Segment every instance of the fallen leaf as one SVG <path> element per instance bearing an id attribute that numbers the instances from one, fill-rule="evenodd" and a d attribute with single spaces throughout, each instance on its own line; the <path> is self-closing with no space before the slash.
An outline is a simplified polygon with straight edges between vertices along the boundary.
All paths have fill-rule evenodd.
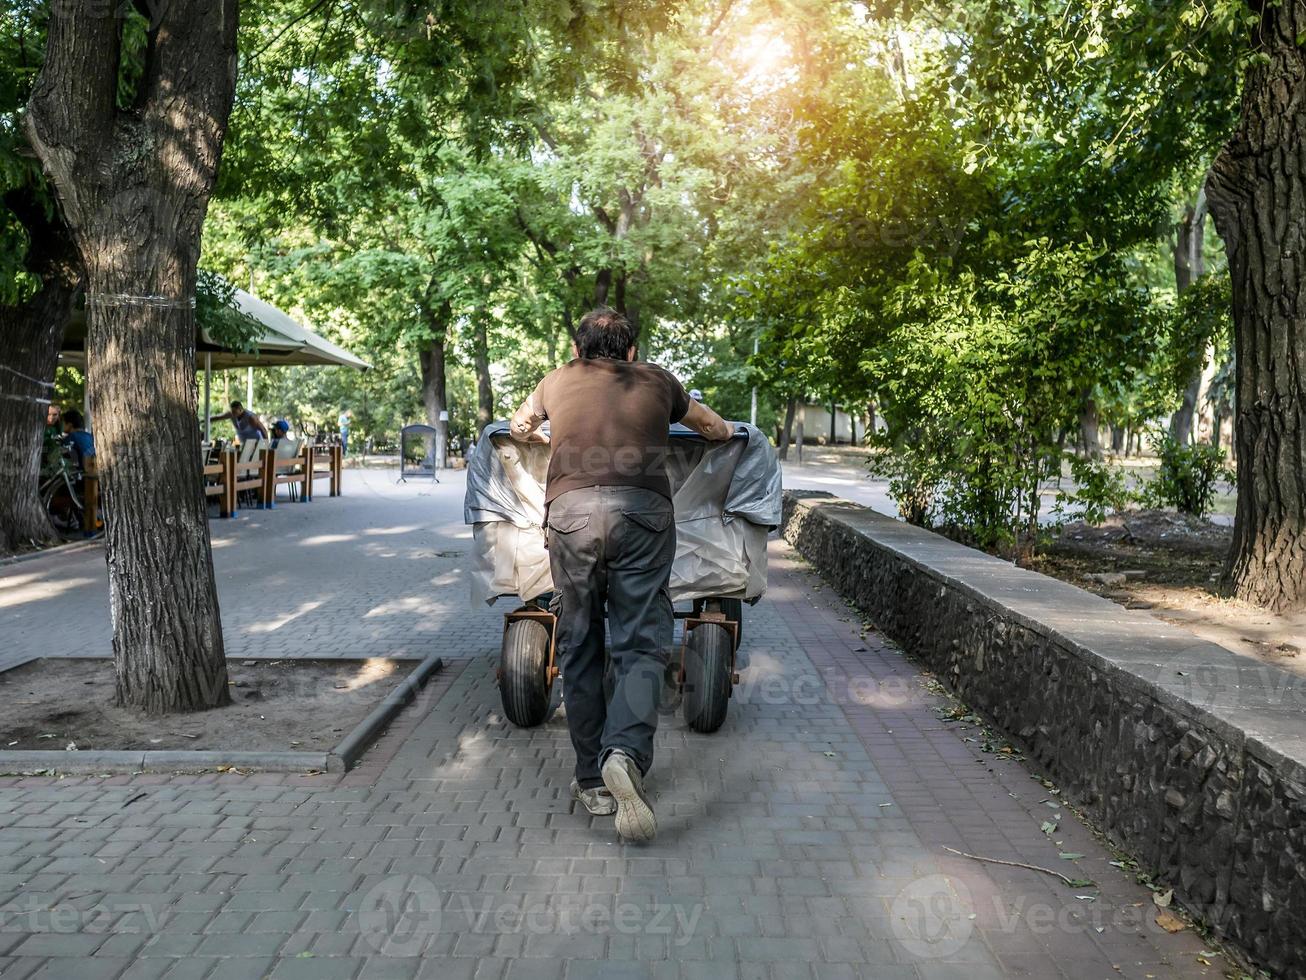
<path id="1" fill-rule="evenodd" d="M 1153 895 L 1153 901 L 1156 906 L 1162 908 L 1169 908 L 1173 897 L 1173 888 L 1163 892 L 1155 892 Z"/>
<path id="2" fill-rule="evenodd" d="M 1057 828 L 1057 823 L 1053 821 L 1044 821 L 1041 825 L 1042 832 L 1049 836 L 1056 832 Z"/>
<path id="3" fill-rule="evenodd" d="M 1155 922 L 1169 933 L 1176 933 L 1185 929 L 1187 925 L 1183 920 L 1167 909 L 1162 908 L 1157 914 Z"/>
<path id="4" fill-rule="evenodd" d="M 1081 859 L 1086 856 L 1082 853 L 1066 852 L 1059 853 L 1059 858 L 1066 860 L 1076 860 Z"/>

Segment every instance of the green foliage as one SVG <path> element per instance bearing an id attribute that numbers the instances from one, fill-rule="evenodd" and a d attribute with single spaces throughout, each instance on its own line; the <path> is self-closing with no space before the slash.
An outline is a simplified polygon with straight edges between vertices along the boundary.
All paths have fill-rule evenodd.
<path id="1" fill-rule="evenodd" d="M 1122 511 L 1138 501 L 1138 495 L 1129 489 L 1123 469 L 1098 460 L 1067 454 L 1066 458 L 1074 491 L 1058 490 L 1054 512 L 1064 519 L 1071 514 L 1091 525 L 1101 524 L 1111 513 Z"/>
<path id="2" fill-rule="evenodd" d="M 1158 473 L 1142 489 L 1142 501 L 1150 507 L 1174 507 L 1181 513 L 1203 518 L 1210 513 L 1220 481 L 1234 481 L 1234 473 L 1228 468 L 1223 450 L 1208 444 L 1181 444 L 1165 429 L 1157 428 L 1150 435 L 1159 459 Z"/>
<path id="3" fill-rule="evenodd" d="M 258 321 L 238 308 L 235 299 L 235 287 L 219 274 L 200 269 L 197 274 L 195 316 L 197 325 L 216 343 L 237 352 L 255 351 L 262 329 Z"/>
<path id="4" fill-rule="evenodd" d="M 1229 278 L 1215 249 L 1210 273 L 1176 300 L 1170 251 L 1175 210 L 1191 200 L 1234 117 L 1247 13 L 1236 0 L 971 0 L 947 4 L 833 4 L 819 0 L 522 0 L 346 5 L 271 0 L 242 8 L 238 90 L 217 194 L 210 208 L 196 308 L 200 326 L 227 346 L 247 350 L 257 328 L 233 306 L 230 282 L 255 281 L 259 294 L 375 364 L 369 373 L 302 368 L 260 371 L 259 410 L 329 427 L 342 405 L 353 408 L 358 436 L 390 439 L 399 425 L 425 417 L 424 366 L 443 348 L 453 429 L 470 435 L 484 383 L 492 387 L 492 414 L 507 415 L 543 372 L 568 357 L 570 324 L 600 297 L 638 318 L 643 356 L 666 363 L 728 416 L 745 418 L 756 386 L 763 426 L 776 422 L 790 398 L 875 407 L 888 424 L 874 457 L 909 519 L 937 524 L 988 548 L 1022 547 L 1035 532 L 1041 493 L 1069 467 L 1078 489 L 1061 502 L 1096 515 L 1124 500 L 1108 471 L 1066 456 L 1066 441 L 1090 397 L 1104 418 L 1137 427 L 1170 411 L 1212 343 L 1228 377 Z M 22 146 L 20 114 L 40 59 L 45 4 L 15 0 L 0 15 L 0 191 L 43 186 Z M 0 302 L 31 295 L 24 228 L 0 207 Z M 126 105 L 143 75 L 144 17 L 127 7 L 119 99 Z M 490 367 L 477 379 L 478 338 L 485 337 Z"/>
<path id="5" fill-rule="evenodd" d="M 1023 550 L 1036 535 L 1042 483 L 1061 477 L 1062 432 L 1075 422 L 1081 392 L 1099 379 L 1110 379 L 1130 370 L 1148 347 L 1154 323 L 1144 297 L 1125 283 L 1123 272 L 1111 255 L 1088 243 L 1057 248 L 1041 239 L 1012 268 L 985 279 L 970 271 L 947 276 L 922 261 L 913 262 L 911 281 L 900 286 L 885 306 L 884 318 L 895 325 L 867 357 L 864 368 L 879 379 L 888 431 L 875 441 L 884 450 L 872 461 L 910 516 L 942 527 L 985 548 Z"/>

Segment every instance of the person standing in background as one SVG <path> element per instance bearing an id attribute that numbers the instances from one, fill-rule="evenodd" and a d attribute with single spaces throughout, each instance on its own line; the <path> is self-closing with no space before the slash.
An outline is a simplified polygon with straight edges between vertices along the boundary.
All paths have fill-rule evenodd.
<path id="1" fill-rule="evenodd" d="M 220 415 L 211 417 L 209 422 L 216 421 L 230 420 L 235 428 L 239 440 L 242 444 L 251 440 L 255 442 L 268 438 L 267 429 L 258 417 L 251 411 L 245 408 L 239 400 L 233 400 L 230 404 L 230 410 Z"/>
<path id="2" fill-rule="evenodd" d="M 57 401 L 52 401 L 47 408 L 46 424 L 43 435 L 42 476 L 53 472 L 59 467 L 63 434 L 61 419 L 61 406 Z"/>
<path id="3" fill-rule="evenodd" d="M 352 416 L 352 411 L 346 407 L 340 414 L 338 418 L 338 429 L 340 437 L 341 454 L 343 456 L 347 455 L 347 448 Z"/>

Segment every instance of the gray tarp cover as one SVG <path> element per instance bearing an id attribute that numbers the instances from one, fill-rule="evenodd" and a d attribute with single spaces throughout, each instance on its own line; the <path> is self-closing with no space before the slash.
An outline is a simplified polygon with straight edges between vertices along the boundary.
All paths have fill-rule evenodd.
<path id="1" fill-rule="evenodd" d="M 672 598 L 677 601 L 710 596 L 757 597 L 766 590 L 766 537 L 781 521 L 781 471 L 773 448 L 757 428 L 736 422 L 736 436 L 725 443 L 710 443 L 681 425 L 672 425 L 667 470 L 672 484 L 678 545 L 671 580 Z M 505 421 L 487 426 L 469 463 L 463 519 L 474 527 L 475 564 L 471 578 L 473 600 L 489 603 L 506 594 L 530 600 L 552 589 L 544 538 L 544 487 L 549 455 L 548 445 L 523 445 L 510 439 Z"/>

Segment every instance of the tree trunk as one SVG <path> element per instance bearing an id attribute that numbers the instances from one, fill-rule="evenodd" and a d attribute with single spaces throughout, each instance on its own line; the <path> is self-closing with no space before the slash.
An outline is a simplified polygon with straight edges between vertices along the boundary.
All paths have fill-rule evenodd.
<path id="1" fill-rule="evenodd" d="M 1195 204 L 1187 207 L 1176 231 L 1174 259 L 1176 290 L 1180 295 L 1205 273 L 1203 250 L 1204 229 L 1207 210 L 1206 194 L 1204 190 L 1198 192 Z M 1185 388 L 1180 407 L 1171 417 L 1170 433 L 1180 444 L 1185 445 L 1192 441 L 1193 421 L 1198 405 L 1205 362 L 1202 358 Z"/>
<path id="2" fill-rule="evenodd" d="M 834 447 L 837 443 L 837 403 L 832 400 L 830 412 L 830 445 Z"/>
<path id="3" fill-rule="evenodd" d="M 1188 445 L 1192 440 L 1193 422 L 1200 391 L 1200 381 L 1201 377 L 1200 372 L 1185 386 L 1180 406 L 1172 415 L 1169 428 L 1171 436 L 1182 445 Z"/>
<path id="4" fill-rule="evenodd" d="M 1211 443 L 1214 433 L 1214 418 L 1216 407 L 1213 400 L 1213 387 L 1219 366 L 1216 359 L 1217 353 L 1214 343 L 1208 343 L 1205 355 L 1204 366 L 1198 378 L 1198 385 L 1195 403 L 1194 440 L 1200 443 Z"/>
<path id="5" fill-rule="evenodd" d="M 0 306 L 0 459 L 5 460 L 0 467 L 0 554 L 24 548 L 56 543 L 59 539 L 38 496 L 47 410 L 53 398 L 53 383 L 60 345 L 69 317 L 80 271 L 75 250 L 60 219 L 50 220 L 45 205 L 29 187 L 6 195 L 6 203 L 28 232 L 30 243 L 24 262 L 25 269 L 43 283 L 39 291 L 17 306 Z"/>
<path id="6" fill-rule="evenodd" d="M 1127 430 L 1124 426 L 1119 426 L 1112 424 L 1110 428 L 1112 452 L 1118 455 L 1123 454 L 1126 449 L 1126 442 Z"/>
<path id="7" fill-rule="evenodd" d="M 494 402 L 489 368 L 488 339 L 486 319 L 482 314 L 475 317 L 474 338 L 474 366 L 476 375 L 478 395 L 477 428 L 478 438 L 485 426 L 494 420 Z"/>
<path id="8" fill-rule="evenodd" d="M 612 282 L 612 271 L 609 267 L 598 271 L 595 279 L 594 300 L 595 307 L 601 307 L 607 305 Z"/>
<path id="9" fill-rule="evenodd" d="M 419 353 L 422 382 L 422 396 L 428 424 L 437 430 L 439 442 L 448 452 L 448 419 L 441 419 L 441 414 L 447 412 L 446 348 L 448 328 L 452 313 L 451 304 L 446 300 L 438 307 L 433 307 L 423 301 L 421 312 L 430 334 L 428 348 Z M 434 456 L 435 449 L 428 447 L 428 452 Z"/>
<path id="10" fill-rule="evenodd" d="M 67 226 L 83 260 L 87 284 L 88 403 L 95 419 L 99 470 L 105 509 L 110 608 L 118 702 L 153 713 L 207 708 L 229 703 L 226 665 L 200 466 L 200 431 L 196 421 L 194 293 L 201 229 L 216 175 L 234 90 L 236 62 L 236 0 L 175 0 L 158 11 L 148 33 L 144 69 L 132 110 L 117 110 L 120 31 L 116 8 L 91 0 L 51 4 L 46 57 L 26 115 L 27 134 L 58 196 Z"/>
<path id="11" fill-rule="evenodd" d="M 787 460 L 797 402 L 796 398 L 791 397 L 787 402 L 786 407 L 780 443 L 778 450 L 778 455 L 781 460 Z"/>
<path id="12" fill-rule="evenodd" d="M 1096 402 L 1091 391 L 1083 392 L 1079 417 L 1080 440 L 1085 454 L 1089 459 L 1100 459 L 1102 455 L 1099 430 L 1100 426 Z"/>
<path id="13" fill-rule="evenodd" d="M 1300 367 L 1306 363 L 1306 279 L 1302 275 L 1302 253 L 1306 235 L 1306 55 L 1299 41 L 1306 33 L 1306 0 L 1285 0 L 1281 5 L 1261 4 L 1253 38 L 1264 60 L 1253 62 L 1246 72 L 1239 125 L 1212 167 L 1207 186 L 1212 214 L 1228 253 L 1232 281 L 1236 364 L 1235 419 L 1238 489 L 1234 539 L 1224 577 L 1225 587 L 1238 597 L 1279 611 L 1306 608 L 1306 379 Z"/>

